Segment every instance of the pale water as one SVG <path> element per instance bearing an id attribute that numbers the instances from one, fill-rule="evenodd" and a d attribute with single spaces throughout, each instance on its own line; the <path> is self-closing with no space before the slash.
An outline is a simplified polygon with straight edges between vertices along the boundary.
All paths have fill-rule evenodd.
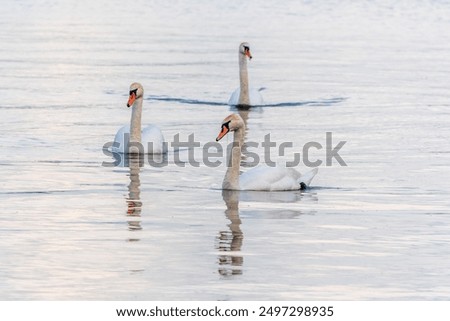
<path id="1" fill-rule="evenodd" d="M 440 1 L 244 1 L 5 1 L 0 8 L 0 147 L 0 257 L 0 300 L 261 300 L 447 300 L 450 296 L 450 32 L 450 5 Z M 235 111 L 225 104 L 238 83 L 237 49 L 240 42 L 249 41 L 254 59 L 248 64 L 251 84 L 260 89 L 268 106 L 240 112 L 248 124 L 247 141 L 261 142 L 268 132 L 275 143 L 292 142 L 294 147 L 280 157 L 275 147 L 270 154 L 273 160 L 289 160 L 310 140 L 325 147 L 312 153 L 310 158 L 325 160 L 326 132 L 333 134 L 333 145 L 346 141 L 339 153 L 348 166 L 322 164 L 310 190 L 302 192 L 263 192 L 223 193 L 219 189 L 226 167 L 180 166 L 175 157 L 187 162 L 189 150 L 169 151 L 167 166 L 104 167 L 113 159 L 102 152 L 102 146 L 112 140 L 118 128 L 129 122 L 130 112 L 126 107 L 129 84 L 139 80 L 145 89 L 143 122 L 158 124 L 170 144 L 177 133 L 184 141 L 191 133 L 202 146 L 215 140 L 223 118 Z M 201 162 L 202 147 L 192 150 L 197 161 Z M 265 152 L 259 147 L 254 150 L 262 159 Z M 232 141 L 224 138 L 222 146 Z M 300 171 L 309 169 L 301 163 Z"/>

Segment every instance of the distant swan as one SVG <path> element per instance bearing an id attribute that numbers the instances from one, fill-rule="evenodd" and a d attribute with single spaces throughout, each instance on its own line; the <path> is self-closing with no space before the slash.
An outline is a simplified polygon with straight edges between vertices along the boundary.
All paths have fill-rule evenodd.
<path id="1" fill-rule="evenodd" d="M 281 191 L 305 189 L 310 183 L 319 170 L 315 168 L 303 175 L 293 168 L 260 166 L 249 170 L 240 175 L 241 148 L 243 144 L 243 140 L 245 129 L 245 125 L 243 120 L 238 114 L 231 114 L 223 120 L 221 131 L 216 139 L 217 142 L 226 135 L 229 131 L 234 131 L 234 143 L 231 155 L 231 160 L 228 161 L 228 168 L 223 181 L 222 189 L 227 190 L 249 190 L 272 191 Z"/>
<path id="2" fill-rule="evenodd" d="M 154 125 L 149 125 L 141 130 L 141 121 L 143 98 L 144 91 L 142 85 L 138 83 L 134 83 L 130 85 L 129 97 L 127 107 L 132 106 L 132 112 L 130 125 L 126 125 L 119 129 L 115 137 L 112 151 L 117 153 L 128 154 L 140 152 L 140 153 L 151 154 L 163 154 L 167 152 L 167 147 L 164 141 L 163 135 L 158 127 Z"/>
<path id="3" fill-rule="evenodd" d="M 263 99 L 258 89 L 249 88 L 248 74 L 247 65 L 247 58 L 252 59 L 249 45 L 246 41 L 240 44 L 238 53 L 239 59 L 239 65 L 240 87 L 235 90 L 232 94 L 228 102 L 229 105 L 236 106 L 254 106 L 263 104 Z"/>

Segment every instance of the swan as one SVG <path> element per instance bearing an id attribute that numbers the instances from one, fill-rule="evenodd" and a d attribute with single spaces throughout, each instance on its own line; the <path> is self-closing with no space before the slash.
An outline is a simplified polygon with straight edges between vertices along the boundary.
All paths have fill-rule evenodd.
<path id="1" fill-rule="evenodd" d="M 237 106 L 250 106 L 263 105 L 263 99 L 258 89 L 249 88 L 248 76 L 247 65 L 247 57 L 252 60 L 252 57 L 249 44 L 246 41 L 240 44 L 238 53 L 239 61 L 239 67 L 240 87 L 235 90 L 232 94 L 228 102 L 228 105 Z"/>
<path id="2" fill-rule="evenodd" d="M 127 107 L 132 106 L 132 112 L 130 125 L 126 125 L 119 129 L 115 136 L 112 152 L 124 154 L 140 153 L 151 154 L 163 154 L 167 152 L 167 145 L 164 140 L 164 136 L 158 127 L 154 125 L 149 125 L 141 130 L 141 121 L 143 98 L 144 89 L 140 83 L 132 83 L 130 86 L 129 97 Z"/>
<path id="3" fill-rule="evenodd" d="M 284 191 L 305 189 L 310 183 L 319 170 L 315 168 L 303 175 L 293 168 L 279 167 L 259 166 L 251 169 L 240 175 L 241 148 L 243 144 L 243 140 L 245 129 L 245 124 L 242 118 L 237 114 L 231 114 L 223 120 L 220 133 L 216 139 L 217 142 L 224 137 L 228 132 L 234 132 L 234 138 L 232 151 L 228 163 L 228 168 L 225 175 L 222 186 L 222 190 L 248 190 L 271 191 Z"/>

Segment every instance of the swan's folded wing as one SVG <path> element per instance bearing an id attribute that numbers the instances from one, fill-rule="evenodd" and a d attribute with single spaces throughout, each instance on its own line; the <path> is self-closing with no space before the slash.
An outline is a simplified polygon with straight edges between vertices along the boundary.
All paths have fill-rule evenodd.
<path id="1" fill-rule="evenodd" d="M 117 131 L 117 132 L 114 139 L 114 143 L 112 149 L 113 152 L 118 153 L 124 153 L 124 151 L 128 149 L 127 148 L 129 141 L 130 129 L 130 125 L 126 125 L 122 127 Z"/>
<path id="2" fill-rule="evenodd" d="M 304 182 L 308 187 L 312 180 L 318 172 L 318 168 L 315 168 L 302 175 L 301 176 L 298 181 L 298 183 Z"/>
<path id="3" fill-rule="evenodd" d="M 250 98 L 250 102 L 252 106 L 259 106 L 264 105 L 264 101 L 259 89 L 254 88 L 250 88 L 249 94 Z"/>
<path id="4" fill-rule="evenodd" d="M 149 154 L 162 154 L 167 152 L 167 147 L 165 143 L 164 137 L 161 131 L 157 126 L 153 125 L 149 125 L 142 130 L 142 143 L 144 146 L 144 150 Z"/>
<path id="5" fill-rule="evenodd" d="M 264 102 L 261 94 L 259 89 L 254 88 L 250 88 L 249 91 L 249 97 L 250 105 L 253 106 L 260 106 L 264 104 Z M 239 104 L 240 92 L 240 88 L 237 88 L 232 94 L 228 102 L 228 105 L 233 106 L 235 106 Z"/>
<path id="6" fill-rule="evenodd" d="M 272 191 L 295 190 L 301 189 L 297 180 L 299 179 L 300 175 L 295 169 L 282 167 L 277 167 L 259 166 L 248 171 L 240 175 L 240 186 L 241 190 L 259 190 Z"/>
<path id="7" fill-rule="evenodd" d="M 237 88 L 231 95 L 228 101 L 228 105 L 233 106 L 234 106 L 238 105 L 240 92 L 240 88 Z"/>

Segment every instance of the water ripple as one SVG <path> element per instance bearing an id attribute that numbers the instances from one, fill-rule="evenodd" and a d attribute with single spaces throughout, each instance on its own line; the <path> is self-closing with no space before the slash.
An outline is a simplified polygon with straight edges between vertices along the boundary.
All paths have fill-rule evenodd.
<path id="1" fill-rule="evenodd" d="M 320 107 L 327 106 L 331 106 L 335 104 L 341 103 L 347 99 L 346 97 L 333 97 L 335 98 L 322 99 L 305 101 L 273 103 L 269 104 L 251 106 L 254 107 L 290 107 L 311 106 Z M 163 96 L 151 96 L 145 99 L 150 100 L 172 102 L 176 102 L 182 104 L 202 105 L 217 106 L 231 106 L 227 103 L 222 102 L 206 101 L 198 100 L 196 99 L 182 98 Z"/>

